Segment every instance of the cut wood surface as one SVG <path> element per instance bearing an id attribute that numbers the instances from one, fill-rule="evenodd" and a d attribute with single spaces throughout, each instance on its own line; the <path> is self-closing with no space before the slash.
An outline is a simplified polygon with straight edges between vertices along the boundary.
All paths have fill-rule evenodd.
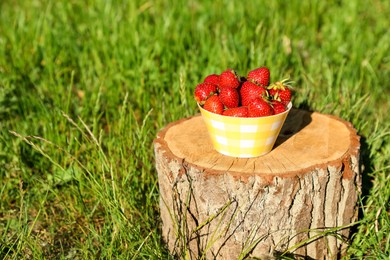
<path id="1" fill-rule="evenodd" d="M 249 256 L 260 257 L 277 255 L 288 250 L 291 254 L 314 258 L 337 258 L 346 246 L 344 239 L 349 235 L 349 228 L 339 229 L 354 222 L 357 216 L 356 204 L 361 183 L 359 168 L 359 137 L 351 124 L 336 117 L 297 109 L 292 109 L 271 152 L 263 156 L 254 158 L 236 158 L 223 155 L 214 150 L 201 117 L 198 115 L 171 123 L 159 132 L 154 144 L 160 191 L 160 205 L 163 236 L 172 252 L 178 256 L 188 255 L 193 259 L 201 258 L 236 259 Z"/>

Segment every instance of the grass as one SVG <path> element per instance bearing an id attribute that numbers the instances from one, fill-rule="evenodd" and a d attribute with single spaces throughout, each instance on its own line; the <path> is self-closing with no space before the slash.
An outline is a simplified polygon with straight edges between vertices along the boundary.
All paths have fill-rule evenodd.
<path id="1" fill-rule="evenodd" d="M 275 78 L 289 76 L 296 81 L 294 106 L 335 115 L 352 122 L 362 137 L 361 158 L 363 170 L 363 192 L 360 202 L 360 219 L 352 238 L 347 258 L 383 259 L 390 255 L 390 117 L 388 112 L 390 108 L 390 39 L 389 28 L 390 5 L 389 1 L 245 1 L 175 1 L 167 0 L 151 1 L 1 0 L 0 5 L 0 256 L 12 259 L 89 258 L 122 259 L 171 259 L 161 240 L 159 222 L 159 197 L 152 142 L 157 132 L 169 122 L 198 113 L 192 95 L 193 87 L 207 75 L 232 67 L 242 74 L 261 65 L 267 65 Z"/>

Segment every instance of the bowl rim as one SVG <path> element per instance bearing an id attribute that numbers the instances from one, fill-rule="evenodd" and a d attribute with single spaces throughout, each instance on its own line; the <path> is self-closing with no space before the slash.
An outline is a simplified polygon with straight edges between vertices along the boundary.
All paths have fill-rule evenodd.
<path id="1" fill-rule="evenodd" d="M 292 102 L 290 101 L 287 106 L 287 107 L 286 111 L 282 112 L 283 113 L 275 114 L 270 116 L 254 117 L 240 117 L 228 116 L 214 113 L 209 111 L 205 109 L 197 102 L 197 104 L 200 110 L 206 113 L 209 113 L 213 115 L 213 116 L 217 116 L 225 118 L 233 118 L 249 120 L 257 120 L 261 118 L 266 118 L 279 117 L 289 112 L 292 108 Z"/>

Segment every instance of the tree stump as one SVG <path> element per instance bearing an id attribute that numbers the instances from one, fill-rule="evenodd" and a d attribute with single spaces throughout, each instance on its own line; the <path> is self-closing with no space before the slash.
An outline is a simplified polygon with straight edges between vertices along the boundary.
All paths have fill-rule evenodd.
<path id="1" fill-rule="evenodd" d="M 359 171 L 359 137 L 351 124 L 336 117 L 297 109 L 292 109 L 271 152 L 261 157 L 246 159 L 225 156 L 216 152 L 213 148 L 204 123 L 199 115 L 173 122 L 160 131 L 154 141 L 155 155 L 160 194 L 160 205 L 163 237 L 172 253 L 178 257 L 190 259 L 240 259 L 248 257 L 271 258 L 282 254 L 317 259 L 330 259 L 339 257 L 347 246 L 346 239 L 349 235 L 350 229 L 357 217 L 357 201 L 361 186 L 361 179 Z"/>

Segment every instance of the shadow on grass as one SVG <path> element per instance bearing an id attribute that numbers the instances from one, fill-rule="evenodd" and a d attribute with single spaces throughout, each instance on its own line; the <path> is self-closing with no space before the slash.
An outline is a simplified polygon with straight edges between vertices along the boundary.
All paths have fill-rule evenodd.
<path id="1" fill-rule="evenodd" d="M 369 195 L 371 190 L 373 186 L 373 177 L 368 175 L 369 174 L 367 173 L 372 171 L 374 166 L 370 157 L 370 150 L 366 137 L 362 136 L 361 135 L 360 143 L 361 147 L 360 148 L 360 165 L 362 181 L 362 200 L 363 204 L 365 204 L 367 196 Z"/>
<path id="2" fill-rule="evenodd" d="M 5 257 L 10 257 L 15 253 L 14 250 L 15 244 L 11 245 L 8 245 L 0 241 L 0 259 L 8 259 Z"/>
<path id="3" fill-rule="evenodd" d="M 361 189 L 361 198 L 360 203 L 358 206 L 358 221 L 364 218 L 363 206 L 366 205 L 367 199 L 370 194 L 371 190 L 373 187 L 373 177 L 368 174 L 368 173 L 373 171 L 374 166 L 370 154 L 370 149 L 369 145 L 365 136 L 360 136 L 360 154 L 359 163 L 360 163 L 359 167 L 361 175 L 361 180 L 362 184 Z M 350 237 L 351 239 L 354 234 L 358 232 L 359 225 L 355 225 L 355 226 L 351 228 Z"/>

